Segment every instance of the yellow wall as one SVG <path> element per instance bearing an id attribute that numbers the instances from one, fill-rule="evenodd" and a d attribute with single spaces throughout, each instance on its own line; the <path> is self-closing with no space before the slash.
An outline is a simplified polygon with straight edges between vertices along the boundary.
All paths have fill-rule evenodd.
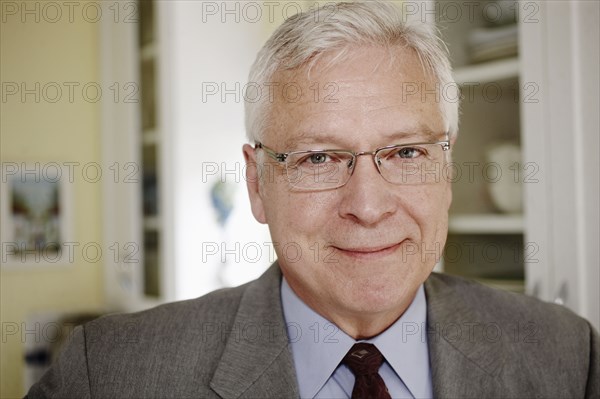
<path id="1" fill-rule="evenodd" d="M 94 9 L 88 7 L 86 16 L 81 12 L 86 3 L 78 2 L 71 15 L 63 2 L 53 3 L 62 6 L 62 16 L 57 19 L 56 9 L 44 8 L 45 2 L 16 2 L 1 1 L 0 57 L 1 61 L 0 76 L 3 86 L 0 121 L 2 163 L 13 162 L 43 163 L 50 162 L 79 162 L 80 168 L 75 168 L 74 181 L 70 186 L 72 193 L 72 222 L 73 240 L 81 244 L 93 242 L 102 247 L 101 194 L 101 182 L 89 183 L 82 178 L 82 166 L 92 162 L 100 162 L 100 102 L 93 103 L 83 96 L 82 87 L 87 83 L 99 84 L 99 23 L 94 21 Z M 74 261 L 61 265 L 26 267 L 18 263 L 10 267 L 3 265 L 1 272 L 1 315 L 2 331 L 0 375 L 0 394 L 2 398 L 19 397 L 23 396 L 23 347 L 21 334 L 5 335 L 7 325 L 20 325 L 32 312 L 63 311 L 69 312 L 99 309 L 103 302 L 103 259 L 96 263 L 87 262 L 76 248 Z M 37 104 L 33 94 L 27 95 L 23 102 L 20 95 L 7 95 L 6 89 L 14 83 L 34 88 L 36 82 L 40 82 L 40 98 Z M 54 81 L 62 88 L 62 96 L 54 104 L 55 90 L 44 93 L 43 86 Z M 66 82 L 77 82 L 71 103 Z M 22 8 L 26 3 L 33 14 L 22 14 Z M 107 96 L 111 89 L 100 86 Z M 94 95 L 90 88 L 88 96 Z"/>

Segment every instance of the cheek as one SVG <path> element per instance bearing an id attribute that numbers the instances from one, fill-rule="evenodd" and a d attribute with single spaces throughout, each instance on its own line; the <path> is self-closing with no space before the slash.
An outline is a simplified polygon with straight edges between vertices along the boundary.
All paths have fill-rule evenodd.
<path id="1" fill-rule="evenodd" d="M 425 203 L 426 205 L 420 215 L 420 223 L 422 231 L 423 250 L 427 253 L 435 253 L 437 258 L 430 261 L 438 262 L 445 244 L 448 230 L 448 212 L 449 196 L 450 192 L 445 185 L 441 185 L 438 189 L 430 193 Z"/>
<path id="2" fill-rule="evenodd" d="M 315 241 L 324 228 L 330 221 L 335 209 L 335 203 L 329 193 L 319 192 L 321 193 L 299 192 L 290 191 L 286 182 L 277 181 L 264 186 L 265 210 L 267 221 L 271 230 L 272 239 L 276 242 L 284 243 L 293 241 L 302 245 L 310 240 Z"/>
<path id="3" fill-rule="evenodd" d="M 423 240 L 430 240 L 441 233 L 445 236 L 447 228 L 448 218 L 448 209 L 451 198 L 451 194 L 448 188 L 446 183 L 433 186 L 425 186 L 415 187 L 414 190 L 405 190 L 402 202 L 418 224 L 420 228 Z"/>

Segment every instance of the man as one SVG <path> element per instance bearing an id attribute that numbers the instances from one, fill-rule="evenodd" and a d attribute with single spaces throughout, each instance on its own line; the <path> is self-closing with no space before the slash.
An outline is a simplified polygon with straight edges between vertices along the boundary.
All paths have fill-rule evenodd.
<path id="1" fill-rule="evenodd" d="M 253 214 L 260 223 L 268 223 L 279 260 L 260 279 L 240 287 L 216 291 L 199 299 L 161 306 L 139 314 L 107 316 L 79 328 L 55 365 L 30 392 L 28 397 L 251 397 L 354 397 L 515 397 L 599 397 L 598 335 L 588 323 L 564 308 L 485 287 L 460 279 L 431 273 L 446 240 L 451 184 L 438 173 L 450 160 L 450 151 L 457 137 L 458 104 L 445 97 L 407 95 L 407 84 L 430 92 L 453 83 L 448 59 L 438 40 L 425 24 L 408 25 L 392 6 L 377 2 L 338 4 L 333 16 L 320 10 L 290 18 L 274 34 L 258 55 L 249 79 L 257 86 L 274 88 L 273 95 L 247 104 L 247 130 L 251 143 L 242 148 L 247 164 L 247 183 Z M 283 88 L 296 87 L 294 96 Z"/>

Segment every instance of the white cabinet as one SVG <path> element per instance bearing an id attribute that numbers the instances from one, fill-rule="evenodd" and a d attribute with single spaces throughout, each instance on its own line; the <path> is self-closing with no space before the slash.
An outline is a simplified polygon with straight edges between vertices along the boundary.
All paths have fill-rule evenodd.
<path id="1" fill-rule="evenodd" d="M 600 180 L 599 149 L 600 123 L 598 113 L 600 106 L 600 3 L 596 1 L 552 2 L 534 2 L 539 8 L 539 17 L 532 23 L 522 25 L 520 42 L 522 66 L 522 81 L 535 83 L 539 88 L 538 100 L 522 104 L 523 147 L 525 159 L 535 162 L 539 167 L 540 183 L 525 185 L 525 222 L 526 240 L 537 244 L 539 248 L 534 261 L 526 264 L 526 277 L 527 291 L 543 299 L 564 304 L 590 320 L 596 328 L 600 327 L 600 241 L 599 190 Z"/>
<path id="2" fill-rule="evenodd" d="M 127 101 L 112 101 L 104 99 L 102 105 L 103 160 L 105 165 L 117 171 L 118 179 L 104 181 L 104 241 L 113 248 L 114 258 L 106 265 L 106 294 L 108 307 L 117 310 L 137 310 L 157 304 L 169 297 L 170 272 L 163 266 L 171 261 L 169 235 L 165 236 L 163 232 L 170 205 L 168 197 L 164 195 L 168 176 L 162 174 L 166 153 L 161 139 L 163 134 L 162 123 L 158 101 L 158 37 L 153 6 L 154 2 L 145 1 L 138 3 L 128 3 L 135 11 L 127 21 L 115 20 L 102 21 L 101 64 L 102 79 L 106 82 L 134 88 Z"/>
<path id="3" fill-rule="evenodd" d="M 527 177 L 528 167 L 521 154 L 521 139 L 520 106 L 524 92 L 520 78 L 520 62 L 518 54 L 518 31 L 522 21 L 517 23 L 518 5 L 508 7 L 494 3 L 448 2 L 435 2 L 438 27 L 449 49 L 455 78 L 461 89 L 460 125 L 458 139 L 453 149 L 453 162 L 447 177 L 453 181 L 453 203 L 450 210 L 448 239 L 444 253 L 443 267 L 445 272 L 478 279 L 487 284 L 521 292 L 525 290 L 524 277 L 525 249 L 527 245 L 524 241 L 524 217 L 522 209 L 522 183 Z"/>
<path id="4" fill-rule="evenodd" d="M 144 0 L 135 3 L 137 23 L 115 23 L 107 18 L 102 27 L 102 77 L 109 82 L 134 83 L 139 91 L 135 102 L 129 103 L 107 101 L 103 103 L 103 158 L 107 165 L 118 164 L 135 172 L 127 183 L 105 182 L 104 239 L 122 249 L 119 257 L 106 266 L 106 289 L 108 306 L 120 310 L 137 310 L 164 302 L 195 297 L 226 285 L 235 285 L 259 276 L 274 259 L 267 227 L 254 221 L 245 192 L 244 165 L 241 148 L 245 140 L 240 87 L 245 83 L 250 66 L 264 38 L 264 26 L 248 21 L 224 24 L 219 15 L 207 14 L 205 2 L 169 2 Z M 223 193 L 231 203 L 225 222 L 217 211 Z M 208 96 L 206 87 L 225 91 Z"/>
<path id="5" fill-rule="evenodd" d="M 485 8 L 496 9 L 492 2 L 441 2 L 436 2 L 438 17 L 449 3 L 461 5 L 463 18 L 442 18 L 439 25 L 452 53 L 456 79 L 463 89 L 460 132 L 453 159 L 462 167 L 463 177 L 454 184 L 454 202 L 450 212 L 449 241 L 443 263 L 446 271 L 482 279 L 486 283 L 528 293 L 544 300 L 561 303 L 587 318 L 598 328 L 600 324 L 599 223 L 599 169 L 598 154 L 600 125 L 598 117 L 599 101 L 599 2 L 549 2 L 537 1 L 503 2 L 508 10 L 516 11 L 518 18 L 518 56 L 470 64 L 468 53 L 470 32 L 486 25 Z M 492 198 L 497 170 L 485 153 L 498 142 L 511 142 L 521 147 L 521 160 L 501 170 L 522 186 L 523 212 L 501 212 Z M 464 177 L 470 166 L 473 173 Z M 509 185 L 504 191 L 515 189 Z M 463 252 L 457 256 L 457 248 Z"/>

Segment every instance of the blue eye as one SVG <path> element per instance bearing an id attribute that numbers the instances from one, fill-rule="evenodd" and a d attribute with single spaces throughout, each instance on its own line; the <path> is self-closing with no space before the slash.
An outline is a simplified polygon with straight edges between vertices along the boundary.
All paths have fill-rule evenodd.
<path id="1" fill-rule="evenodd" d="M 326 153 L 314 153 L 309 156 L 309 159 L 312 164 L 321 164 L 327 162 L 329 159 L 329 155 Z"/>
<path id="2" fill-rule="evenodd" d="M 396 153 L 400 158 L 409 159 L 415 158 L 423 154 L 423 152 L 421 149 L 414 147 L 401 147 Z"/>

